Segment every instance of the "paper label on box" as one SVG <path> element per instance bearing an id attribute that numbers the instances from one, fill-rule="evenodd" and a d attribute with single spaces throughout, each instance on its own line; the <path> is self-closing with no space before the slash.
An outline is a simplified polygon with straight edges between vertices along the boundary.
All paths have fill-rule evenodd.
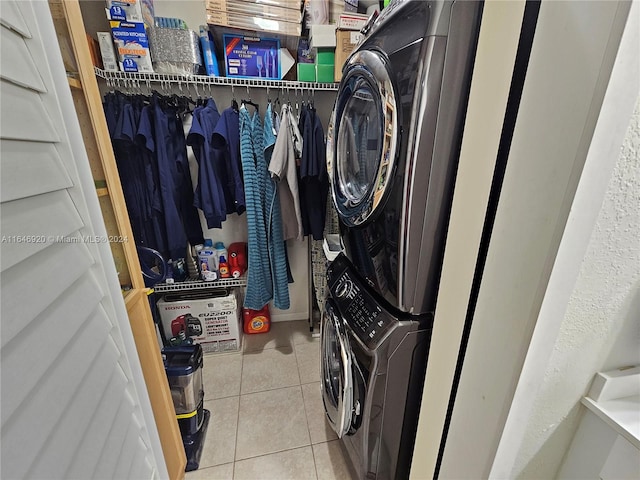
<path id="1" fill-rule="evenodd" d="M 345 30 L 361 30 L 367 22 L 368 18 L 366 15 L 350 14 L 341 14 L 338 20 L 338 29 Z"/>
<path id="2" fill-rule="evenodd" d="M 355 45 L 356 44 L 359 42 L 362 37 L 363 36 L 361 32 L 355 32 L 355 31 L 350 33 L 350 43 Z"/>

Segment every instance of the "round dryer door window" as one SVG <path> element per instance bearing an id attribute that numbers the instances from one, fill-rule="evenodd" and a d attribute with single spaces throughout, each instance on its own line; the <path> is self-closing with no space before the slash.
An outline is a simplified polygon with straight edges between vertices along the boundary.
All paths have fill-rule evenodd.
<path id="1" fill-rule="evenodd" d="M 398 114 L 395 94 L 384 58 L 377 52 L 364 50 L 354 54 L 351 58 L 340 86 L 327 137 L 327 165 L 331 179 L 333 200 L 340 215 L 347 225 L 354 226 L 364 223 L 385 199 L 395 162 L 398 137 Z"/>
<path id="2" fill-rule="evenodd" d="M 329 299 L 326 304 L 322 325 L 321 342 L 321 361 L 322 395 L 325 411 L 330 424 L 340 438 L 350 430 L 352 421 L 353 389 L 351 371 L 351 354 L 342 319 L 338 315 L 335 307 Z"/>

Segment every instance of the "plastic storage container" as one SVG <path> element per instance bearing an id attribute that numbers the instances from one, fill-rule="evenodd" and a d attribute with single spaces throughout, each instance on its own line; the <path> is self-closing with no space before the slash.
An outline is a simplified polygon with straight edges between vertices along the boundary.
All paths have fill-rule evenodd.
<path id="1" fill-rule="evenodd" d="M 323 249 L 325 254 L 326 259 L 330 262 L 334 260 L 343 249 L 341 241 L 339 234 L 329 234 L 324 237 L 323 245 Z"/>
<path id="2" fill-rule="evenodd" d="M 166 347 L 162 349 L 165 369 L 167 376 L 175 409 L 178 416 L 196 412 L 204 397 L 202 378 L 203 354 L 202 347 L 198 344 L 173 347 Z"/>

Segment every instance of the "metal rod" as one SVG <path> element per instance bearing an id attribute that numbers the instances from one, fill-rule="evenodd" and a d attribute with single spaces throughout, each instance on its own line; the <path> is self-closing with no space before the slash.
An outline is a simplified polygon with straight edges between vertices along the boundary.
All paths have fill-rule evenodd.
<path id="1" fill-rule="evenodd" d="M 110 82 L 115 82 L 119 85 L 123 82 L 146 82 L 148 86 L 150 83 L 155 82 L 168 85 L 184 83 L 190 85 L 204 85 L 241 86 L 263 88 L 292 88 L 296 89 L 296 94 L 298 88 L 314 91 L 337 91 L 339 83 L 326 83 L 304 82 L 281 80 L 269 80 L 217 77 L 202 76 L 196 75 L 191 76 L 185 75 L 166 75 L 154 73 L 116 72 L 105 71 L 96 67 L 95 72 L 96 76 Z"/>

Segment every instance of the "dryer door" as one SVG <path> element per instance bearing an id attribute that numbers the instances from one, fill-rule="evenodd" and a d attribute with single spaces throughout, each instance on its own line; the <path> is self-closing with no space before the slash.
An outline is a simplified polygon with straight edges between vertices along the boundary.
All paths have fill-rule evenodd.
<path id="1" fill-rule="evenodd" d="M 351 369 L 351 353 L 348 339 L 345 332 L 344 324 L 331 300 L 326 302 L 321 335 L 321 360 L 322 394 L 325 411 L 332 427 L 340 438 L 350 430 L 351 426 L 353 407 L 353 391 Z"/>
<path id="2" fill-rule="evenodd" d="M 338 212 L 347 227 L 361 225 L 379 209 L 386 199 L 396 161 L 400 130 L 396 96 L 390 77 L 386 59 L 377 51 L 363 50 L 354 54 L 350 59 L 340 87 L 327 134 L 327 166 L 331 181 L 332 198 Z"/>

